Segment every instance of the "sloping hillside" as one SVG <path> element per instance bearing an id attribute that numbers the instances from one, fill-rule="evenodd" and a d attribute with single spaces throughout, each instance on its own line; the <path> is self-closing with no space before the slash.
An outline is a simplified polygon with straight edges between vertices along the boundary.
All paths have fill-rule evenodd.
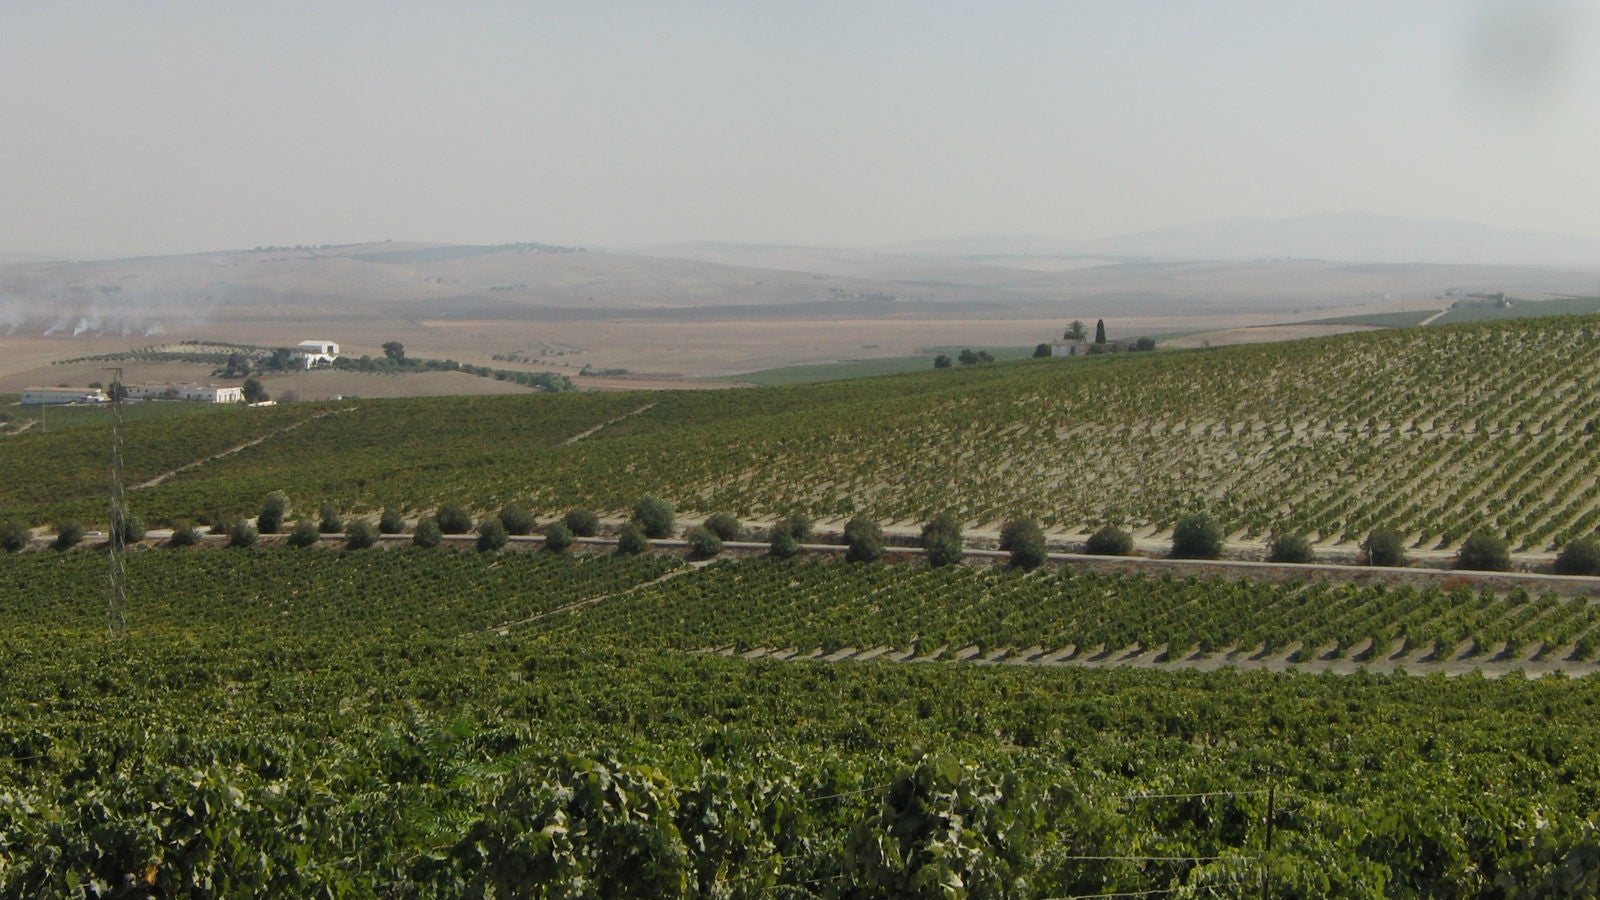
<path id="1" fill-rule="evenodd" d="M 449 498 L 488 509 L 513 498 L 550 512 L 581 504 L 621 512 L 646 492 L 672 498 L 685 511 L 730 510 L 747 517 L 798 511 L 837 518 L 862 513 L 886 521 L 917 522 L 948 508 L 969 522 L 996 524 L 1013 515 L 1030 515 L 1057 529 L 1076 532 L 1106 520 L 1159 531 L 1187 511 L 1208 510 L 1231 530 L 1248 535 L 1304 529 L 1324 542 L 1357 539 L 1376 526 L 1397 526 L 1419 545 L 1451 544 L 1478 527 L 1507 532 L 1530 547 L 1561 542 L 1600 524 L 1600 488 L 1591 460 L 1600 359 L 1589 350 L 1600 337 L 1600 317 L 1572 317 L 1352 335 L 1286 344 L 961 368 L 827 385 L 716 393 L 367 402 L 347 414 L 324 417 L 133 495 L 134 504 L 158 516 L 185 516 L 220 508 L 251 509 L 264 491 L 281 488 L 308 503 L 330 500 L 361 510 L 392 504 L 424 509 Z M 93 445 L 29 433 L 0 445 L 0 463 L 13 474 L 0 505 L 43 495 L 22 487 L 86 452 L 85 471 L 92 469 Z M 176 440 L 172 426 L 129 429 L 130 459 L 142 443 Z M 610 421 L 575 444 L 561 441 Z M 541 421 L 535 441 L 516 436 Z"/>

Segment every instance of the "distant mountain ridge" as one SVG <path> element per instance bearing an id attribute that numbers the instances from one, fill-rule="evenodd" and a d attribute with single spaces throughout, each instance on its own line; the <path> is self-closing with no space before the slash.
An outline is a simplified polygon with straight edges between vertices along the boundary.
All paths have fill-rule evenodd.
<path id="1" fill-rule="evenodd" d="M 1564 266 L 1600 269 L 1600 238 L 1512 229 L 1481 223 L 1398 217 L 1362 212 L 1324 213 L 1277 219 L 1242 217 L 1095 239 L 1072 240 L 1030 235 L 984 235 L 914 242 L 877 248 L 881 252 L 928 256 L 1071 256 L 1151 259 L 1240 261 L 1289 258 L 1364 263 L 1474 264 Z"/>

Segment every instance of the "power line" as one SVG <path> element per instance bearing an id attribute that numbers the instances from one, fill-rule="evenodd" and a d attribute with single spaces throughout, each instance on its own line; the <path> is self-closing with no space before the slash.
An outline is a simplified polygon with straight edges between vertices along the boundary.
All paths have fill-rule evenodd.
<path id="1" fill-rule="evenodd" d="M 127 521 L 124 485 L 124 465 L 122 439 L 123 409 L 123 371 L 120 366 L 104 369 L 113 373 L 111 396 L 112 417 L 109 500 L 110 514 L 108 549 L 108 630 L 112 637 L 122 636 L 126 630 L 126 551 Z"/>

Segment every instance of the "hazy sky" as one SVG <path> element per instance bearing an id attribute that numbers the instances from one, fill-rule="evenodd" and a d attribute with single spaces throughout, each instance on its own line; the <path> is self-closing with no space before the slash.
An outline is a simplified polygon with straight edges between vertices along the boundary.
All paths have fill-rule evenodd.
<path id="1" fill-rule="evenodd" d="M 476 242 L 540 241 L 602 247 L 693 240 L 861 244 L 994 232 L 1093 237 L 1222 218 L 1359 210 L 1600 236 L 1600 4 L 1555 0 L 1168 2 L 680 2 L 670 3 L 293 0 L 259 3 L 2 0 L 0 29 L 0 251 L 96 256 L 383 239 Z"/>

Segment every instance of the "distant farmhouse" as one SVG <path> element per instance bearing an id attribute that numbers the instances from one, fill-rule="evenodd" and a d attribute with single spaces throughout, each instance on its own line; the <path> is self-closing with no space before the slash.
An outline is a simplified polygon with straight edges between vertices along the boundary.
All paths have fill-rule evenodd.
<path id="1" fill-rule="evenodd" d="M 213 403 L 240 403 L 244 401 L 242 387 L 221 387 L 213 385 L 201 385 L 190 383 L 154 384 L 127 385 L 125 395 L 128 399 L 139 400 L 174 400 Z"/>
<path id="2" fill-rule="evenodd" d="M 320 366 L 332 365 L 340 354 L 340 346 L 335 342 L 323 340 L 305 340 L 296 345 L 295 351 L 304 368 L 308 370 Z"/>
<path id="3" fill-rule="evenodd" d="M 1051 357 L 1072 357 L 1089 355 L 1089 340 L 1084 339 L 1074 340 L 1068 339 L 1051 344 Z"/>
<path id="4" fill-rule="evenodd" d="M 110 398 L 102 389 L 89 387 L 36 387 L 24 389 L 21 396 L 21 405 L 32 406 L 90 404 L 110 403 Z"/>

